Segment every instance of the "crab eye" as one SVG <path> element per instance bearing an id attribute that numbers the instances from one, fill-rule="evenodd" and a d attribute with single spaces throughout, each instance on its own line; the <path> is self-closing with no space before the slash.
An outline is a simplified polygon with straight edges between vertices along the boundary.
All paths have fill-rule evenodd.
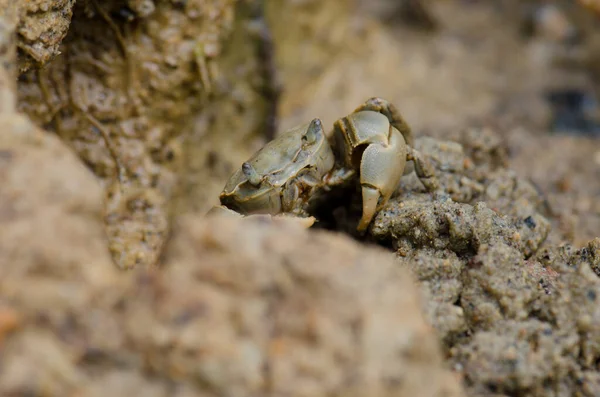
<path id="1" fill-rule="evenodd" d="M 261 182 L 261 178 L 255 169 L 250 163 L 246 162 L 245 161 L 242 165 L 242 171 L 245 176 L 251 185 L 256 186 L 260 185 Z"/>
<path id="2" fill-rule="evenodd" d="M 302 136 L 302 140 L 310 144 L 316 142 L 318 134 L 321 132 L 322 128 L 322 124 L 320 120 L 318 119 L 313 119 L 309 125 L 305 134 Z"/>

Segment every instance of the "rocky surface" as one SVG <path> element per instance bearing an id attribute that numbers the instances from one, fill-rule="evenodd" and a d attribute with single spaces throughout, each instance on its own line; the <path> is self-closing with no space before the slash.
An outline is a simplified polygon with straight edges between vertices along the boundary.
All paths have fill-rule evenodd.
<path id="1" fill-rule="evenodd" d="M 597 271 L 600 255 L 600 239 L 596 238 L 577 251 L 567 244 L 559 247 L 547 244 L 550 227 L 542 195 L 530 184 L 496 162 L 494 139 L 490 139 L 476 151 L 466 150 L 458 143 L 427 140 L 419 145 L 430 154 L 442 183 L 442 191 L 435 194 L 422 193 L 423 188 L 408 181 L 405 187 L 375 219 L 370 231 L 376 240 L 395 249 L 401 267 L 408 268 L 419 280 L 426 303 L 424 307 L 428 320 L 438 331 L 454 369 L 463 374 L 469 395 L 594 396 L 600 393 L 597 369 L 600 352 L 596 338 L 600 316 L 596 302 L 600 287 Z M 488 173 L 473 172 L 477 167 Z"/>

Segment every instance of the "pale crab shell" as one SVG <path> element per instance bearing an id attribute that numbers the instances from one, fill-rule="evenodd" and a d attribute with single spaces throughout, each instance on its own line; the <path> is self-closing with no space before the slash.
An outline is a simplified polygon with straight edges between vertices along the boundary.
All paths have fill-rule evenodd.
<path id="1" fill-rule="evenodd" d="M 289 188 L 288 182 L 293 182 L 295 178 L 309 170 L 314 177 L 320 179 L 333 169 L 335 159 L 334 154 L 323 130 L 321 120 L 315 119 L 310 123 L 298 126 L 284 132 L 255 153 L 247 162 L 253 167 L 261 178 L 261 183 L 257 186 L 251 185 L 240 166 L 229 179 L 220 196 L 221 204 L 242 214 L 278 214 L 283 211 L 282 198 L 285 189 Z M 313 142 L 308 142 L 303 138 L 306 134 L 310 125 L 318 122 Z"/>

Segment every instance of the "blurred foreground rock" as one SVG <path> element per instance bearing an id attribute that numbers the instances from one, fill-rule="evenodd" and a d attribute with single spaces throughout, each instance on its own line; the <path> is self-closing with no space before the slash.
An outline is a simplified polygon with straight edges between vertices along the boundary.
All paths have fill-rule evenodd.
<path id="1" fill-rule="evenodd" d="M 396 266 L 386 251 L 365 248 L 347 238 L 324 232 L 311 233 L 288 222 L 275 223 L 224 218 L 182 218 L 166 256 L 163 270 L 140 270 L 124 274 L 112 267 L 101 229 L 101 189 L 92 176 L 57 139 L 39 132 L 24 118 L 16 116 L 3 122 L 11 128 L 1 142 L 2 185 L 0 207 L 3 225 L 0 243 L 0 395 L 95 396 L 109 395 L 188 396 L 255 395 L 324 396 L 462 396 L 458 379 L 444 368 L 437 338 L 421 314 L 417 291 L 409 274 Z"/>

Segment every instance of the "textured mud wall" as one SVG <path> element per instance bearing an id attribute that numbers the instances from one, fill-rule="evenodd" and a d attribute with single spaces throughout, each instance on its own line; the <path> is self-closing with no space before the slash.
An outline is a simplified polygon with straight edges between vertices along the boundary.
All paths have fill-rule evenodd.
<path id="1" fill-rule="evenodd" d="M 63 53 L 45 68 L 32 70 L 20 76 L 19 91 L 20 110 L 29 115 L 33 121 L 66 141 L 102 182 L 106 192 L 106 226 L 114 259 L 121 268 L 155 264 L 169 231 L 170 216 L 175 208 L 180 212 L 190 208 L 205 211 L 217 196 L 223 180 L 231 170 L 230 161 L 250 152 L 254 148 L 252 141 L 270 133 L 265 121 L 273 117 L 275 99 L 265 94 L 272 81 L 268 69 L 269 58 L 259 51 L 265 40 L 260 31 L 260 4 L 225 1 L 159 1 L 149 9 L 129 2 L 89 0 L 77 3 L 73 10 L 73 21 L 62 44 L 51 42 L 47 32 L 61 32 L 70 19 L 72 2 L 44 3 L 35 7 L 27 1 L 19 27 L 20 62 L 27 63 L 31 58 L 29 41 L 34 39 L 48 56 L 33 57 L 39 62 L 45 62 L 53 51 Z M 173 205 L 178 189 L 182 190 L 186 197 Z M 24 35 L 34 31 L 40 37 Z"/>
<path id="2" fill-rule="evenodd" d="M 600 239 L 596 238 L 580 249 L 568 246 L 556 247 L 546 243 L 551 228 L 546 205 L 540 193 L 527 181 L 505 167 L 505 151 L 497 145 L 498 140 L 484 131 L 471 131 L 463 135 L 462 144 L 423 138 L 416 143 L 418 147 L 432 156 L 445 191 L 433 197 L 423 192 L 414 179 L 403 183 L 403 190 L 388 207 L 377 215 L 371 231 L 376 239 L 396 250 L 400 266 L 410 269 L 419 280 L 425 297 L 427 318 L 439 333 L 453 368 L 463 374 L 469 395 L 497 395 L 566 396 L 571 395 L 594 396 L 600 393 L 597 363 L 600 358 L 597 337 L 600 333 L 600 313 L 597 309 L 597 297 L 600 292 Z"/>

